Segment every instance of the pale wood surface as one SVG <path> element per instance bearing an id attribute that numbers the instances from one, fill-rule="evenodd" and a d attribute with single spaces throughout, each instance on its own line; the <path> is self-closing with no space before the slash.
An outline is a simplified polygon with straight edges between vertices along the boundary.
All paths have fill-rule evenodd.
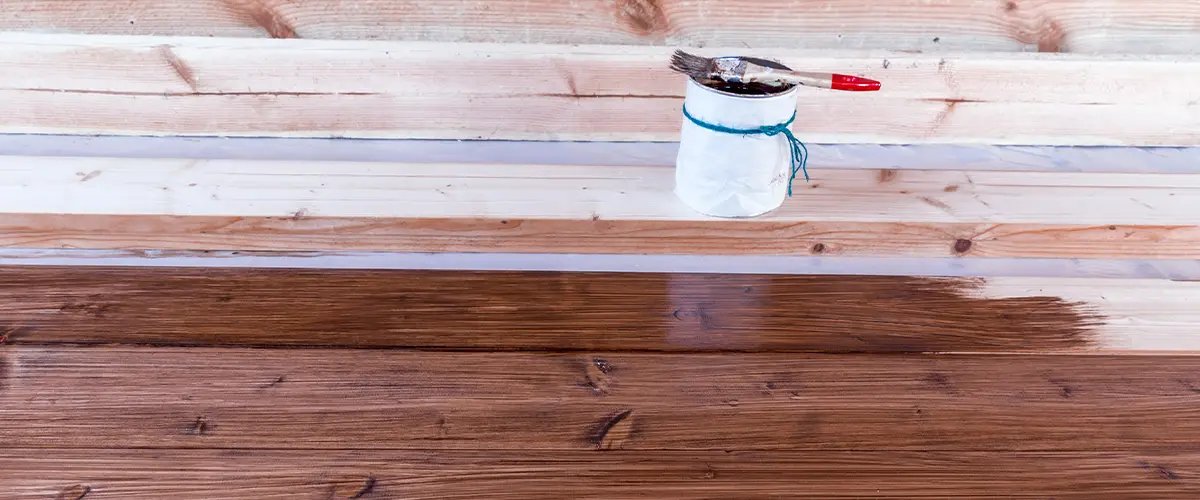
<path id="1" fill-rule="evenodd" d="M 0 92 L 7 113 L 0 117 L 0 132 L 94 134 L 657 141 L 678 139 L 684 79 L 666 69 L 668 47 L 579 46 L 93 36 L 57 36 L 10 33 L 0 36 Z M 942 54 L 848 51 L 838 52 L 771 49 L 754 53 L 780 59 L 798 69 L 855 73 L 884 81 L 884 90 L 877 93 L 845 93 L 803 88 L 795 128 L 803 140 L 824 143 L 974 143 L 1052 145 L 1195 145 L 1200 143 L 1200 91 L 1188 82 L 1200 79 L 1200 60 L 1192 56 L 1161 56 L 970 53 Z M 736 49 L 709 49 L 714 54 Z"/>
<path id="2" fill-rule="evenodd" d="M 751 220 L 717 220 L 693 212 L 673 195 L 672 167 L 309 162 L 268 162 L 229 160 L 0 157 L 0 237 L 0 245 L 12 247 L 142 248 L 218 250 L 349 250 L 805 255 L 1147 258 L 1200 258 L 1200 213 L 1195 203 L 1200 177 L 1193 174 L 1131 174 L 1097 173 L 813 169 L 812 183 L 796 182 L 796 194 L 774 213 Z"/>
<path id="3" fill-rule="evenodd" d="M 728 498 L 751 499 L 804 498 L 1047 498 L 1089 500 L 1097 497 L 1131 499 L 1192 498 L 1198 493 L 1194 475 L 1200 471 L 1200 455 L 1190 452 L 1084 452 L 960 453 L 869 451 L 800 454 L 771 452 L 618 452 L 294 451 L 161 449 L 157 450 L 77 450 L 17 449 L 0 450 L 6 473 L 0 477 L 0 488 L 12 499 L 74 498 L 86 490 L 83 500 L 156 500 L 166 497 L 177 499 L 281 500 L 414 499 L 493 499 L 516 500 L 551 498 L 622 499 L 629 498 Z"/>
<path id="4" fill-rule="evenodd" d="M 936 51 L 957 50 L 1135 53 L 1196 53 L 1200 40 L 1195 30 L 1200 7 L 1190 0 L 1082 0 L 913 2 L 905 0 L 699 0 L 635 0 L 568 2 L 553 0 L 357 0 L 6 0 L 0 8 L 0 30 L 109 34 L 417 40 L 454 42 L 660 44 L 699 46 L 845 48 Z"/>
<path id="5" fill-rule="evenodd" d="M 443 164 L 411 163 L 98 158 L 0 157 L 0 213 L 289 217 L 326 217 L 542 219 L 565 220 L 708 221 L 717 220 L 692 211 L 673 195 L 674 166 L 598 166 L 465 163 Z M 794 181 L 795 194 L 779 209 L 755 222 L 817 222 L 1180 225 L 1200 225 L 1200 174 L 828 169 L 813 165 L 811 182 Z"/>
<path id="6" fill-rule="evenodd" d="M 482 353 L 379 350 L 74 347 L 16 346 L 0 349 L 3 388 L 0 399 L 6 425 L 0 427 L 0 440 L 6 447 L 332 449 L 589 450 L 787 450 L 1104 451 L 1193 446 L 1200 432 L 1195 403 L 1200 356 L 810 355 L 792 354 Z"/>

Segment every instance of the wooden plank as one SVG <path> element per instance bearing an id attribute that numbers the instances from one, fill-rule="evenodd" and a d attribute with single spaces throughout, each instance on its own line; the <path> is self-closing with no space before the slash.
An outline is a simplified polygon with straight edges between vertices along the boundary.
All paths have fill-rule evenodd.
<path id="1" fill-rule="evenodd" d="M 1195 473 L 1200 472 L 1200 456 L 1189 452 L 1023 453 L 831 452 L 797 454 L 764 452 L 540 452 L 536 453 L 376 451 L 138 450 L 0 449 L 6 473 L 0 480 L 0 486 L 11 499 L 74 498 L 83 491 L 85 500 L 211 499 L 246 500 L 276 499 L 319 500 L 358 498 L 454 499 L 483 497 L 497 499 L 561 498 L 568 490 L 572 498 L 738 498 L 743 499 L 794 498 L 1030 498 L 1089 499 L 1097 497 L 1131 499 L 1191 498 L 1196 495 Z"/>
<path id="2" fill-rule="evenodd" d="M 9 344 L 112 343 L 204 346 L 221 345 L 399 347 L 503 350 L 933 352 L 1065 352 L 1200 351 L 1200 337 L 1193 326 L 1200 321 L 1200 283 L 1141 280 L 994 278 L 987 279 L 868 276 L 724 275 L 708 274 L 226 269 L 0 267 L 0 329 Z"/>
<path id="3" fill-rule="evenodd" d="M 739 354 L 541 354 L 299 349 L 81 348 L 11 346 L 0 349 L 3 388 L 0 392 L 0 441 L 9 447 L 139 447 L 160 448 L 564 450 L 796 450 L 1095 451 L 1193 446 L 1200 435 L 1196 406 L 1200 357 L 1143 356 L 865 355 Z"/>
<path id="4" fill-rule="evenodd" d="M 0 12 L 0 30 L 48 31 L 104 34 L 332 38 L 523 43 L 716 45 L 743 47 L 807 47 L 817 49 L 860 48 L 902 50 L 960 50 L 1122 53 L 1195 53 L 1200 42 L 1194 30 L 1200 7 L 1188 0 L 1072 0 L 916 3 L 904 0 L 792 0 L 784 3 L 765 0 L 632 0 L 566 3 L 554 0 L 459 0 L 427 2 L 412 0 L 361 1 L 325 0 L 259 1 L 219 0 L 7 0 Z"/>
<path id="5" fill-rule="evenodd" d="M 1200 257 L 1199 175 L 1036 172 L 976 172 L 893 170 L 836 170 L 814 166 L 812 183 L 797 182 L 795 195 L 773 213 L 751 220 L 713 219 L 692 211 L 673 195 L 674 168 L 535 165 L 350 163 L 346 162 L 267 162 L 228 160 L 0 157 L 0 214 L 0 246 L 17 247 L 141 248 L 219 250 L 350 250 L 661 254 L 708 254 L 1196 259 Z"/>
<path id="6" fill-rule="evenodd" d="M 527 45 L 91 36 L 56 36 L 0 33 L 0 65 L 10 69 L 0 76 L 0 100 L 6 111 L 0 118 L 0 132 L 83 134 L 561 140 L 669 141 L 678 139 L 684 80 L 665 67 L 668 47 Z M 797 68 L 855 73 L 885 81 L 879 93 L 842 93 L 803 88 L 795 130 L 803 140 L 820 143 L 973 143 L 978 144 L 1191 146 L 1200 144 L 1200 89 L 1187 83 L 1200 78 L 1200 58 L 1185 56 L 1111 56 L 1044 54 L 916 54 L 855 51 L 841 52 L 764 49 L 754 54 L 780 59 Z M 705 50 L 712 53 L 746 52 L 741 48 Z"/>

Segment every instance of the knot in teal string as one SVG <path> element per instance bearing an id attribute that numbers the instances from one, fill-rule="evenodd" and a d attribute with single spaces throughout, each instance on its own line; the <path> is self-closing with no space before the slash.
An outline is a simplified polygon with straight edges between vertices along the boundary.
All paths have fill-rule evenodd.
<path id="1" fill-rule="evenodd" d="M 747 129 L 739 129 L 710 123 L 697 119 L 689 113 L 685 106 L 683 110 L 684 116 L 690 121 L 698 126 L 714 132 L 743 135 L 753 135 L 760 134 L 768 136 L 784 135 L 789 144 L 791 163 L 791 169 L 787 192 L 788 196 L 792 196 L 792 184 L 799 173 L 803 171 L 806 183 L 809 179 L 806 168 L 808 153 L 806 146 L 794 136 L 789 128 L 796 119 L 796 112 L 785 122 L 780 124 Z"/>

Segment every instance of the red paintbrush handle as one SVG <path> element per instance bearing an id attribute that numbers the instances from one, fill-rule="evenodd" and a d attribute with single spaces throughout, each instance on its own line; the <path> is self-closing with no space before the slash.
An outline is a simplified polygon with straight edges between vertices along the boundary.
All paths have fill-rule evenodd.
<path id="1" fill-rule="evenodd" d="M 831 88 L 835 90 L 852 91 L 880 91 L 881 83 L 877 81 L 865 78 L 839 74 L 833 74 Z"/>

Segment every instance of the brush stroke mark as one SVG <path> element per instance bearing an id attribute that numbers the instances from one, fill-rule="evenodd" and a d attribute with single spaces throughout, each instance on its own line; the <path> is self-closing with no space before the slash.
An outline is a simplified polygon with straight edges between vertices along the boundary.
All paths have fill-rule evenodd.
<path id="1" fill-rule="evenodd" d="M 616 0 L 615 5 L 617 17 L 625 22 L 638 36 L 646 36 L 663 33 L 668 29 L 669 23 L 660 4 L 660 0 Z"/>
<path id="2" fill-rule="evenodd" d="M 173 70 L 180 80 L 181 80 L 194 92 L 198 91 L 197 81 L 193 69 L 174 53 L 170 45 L 159 45 L 158 52 Z"/>
<path id="3" fill-rule="evenodd" d="M 270 0 L 223 0 L 226 7 L 233 12 L 240 15 L 255 26 L 262 28 L 273 38 L 299 38 L 295 27 L 280 14 Z"/>
<path id="4" fill-rule="evenodd" d="M 598 450 L 605 450 L 618 449 L 632 436 L 632 422 L 629 417 L 633 414 L 634 409 L 628 409 L 607 418 L 588 431 L 587 440 Z"/>

